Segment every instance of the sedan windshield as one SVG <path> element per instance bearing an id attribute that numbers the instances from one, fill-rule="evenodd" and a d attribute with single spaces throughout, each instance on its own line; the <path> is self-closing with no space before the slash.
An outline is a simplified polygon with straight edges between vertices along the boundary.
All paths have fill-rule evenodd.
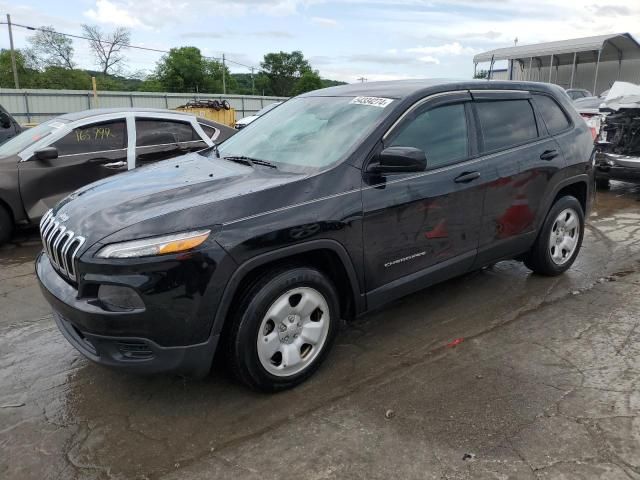
<path id="1" fill-rule="evenodd" d="M 51 120 L 26 130 L 0 146 L 0 157 L 5 157 L 17 154 L 34 143 L 58 129 L 64 126 L 64 122 L 59 120 Z"/>
<path id="2" fill-rule="evenodd" d="M 385 99 L 377 103 L 358 100 L 365 97 L 298 97 L 285 102 L 266 116 L 257 119 L 248 127 L 240 131 L 219 146 L 220 156 L 238 156 L 267 161 L 274 164 L 282 170 L 304 173 L 322 170 L 344 160 L 354 147 L 367 136 L 383 116 L 384 111 L 392 101 Z"/>

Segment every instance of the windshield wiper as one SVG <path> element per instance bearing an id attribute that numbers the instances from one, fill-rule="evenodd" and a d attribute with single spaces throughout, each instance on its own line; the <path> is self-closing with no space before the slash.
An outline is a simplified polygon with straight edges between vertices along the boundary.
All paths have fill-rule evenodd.
<path id="1" fill-rule="evenodd" d="M 271 168 L 277 169 L 277 166 L 275 164 L 265 160 L 262 160 L 240 155 L 236 156 L 228 156 L 222 157 L 223 159 L 240 163 L 243 163 L 252 166 L 258 165 L 265 166 Z"/>

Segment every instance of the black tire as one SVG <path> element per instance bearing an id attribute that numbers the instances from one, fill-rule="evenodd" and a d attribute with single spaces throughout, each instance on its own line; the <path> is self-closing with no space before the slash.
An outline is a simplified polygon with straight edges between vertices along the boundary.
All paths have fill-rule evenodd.
<path id="1" fill-rule="evenodd" d="M 13 232 L 14 225 L 13 224 L 13 220 L 10 214 L 4 207 L 0 206 L 0 245 L 1 245 L 9 241 Z"/>
<path id="2" fill-rule="evenodd" d="M 245 384 L 254 389 L 266 392 L 273 392 L 291 388 L 303 382 L 315 372 L 328 354 L 338 330 L 340 313 L 337 293 L 331 281 L 323 274 L 315 269 L 307 267 L 291 267 L 266 273 L 247 288 L 239 302 L 238 307 L 230 319 L 232 323 L 225 334 L 226 358 L 235 377 Z M 269 309 L 277 300 L 291 290 L 303 287 L 310 288 L 320 293 L 324 298 L 329 310 L 328 332 L 322 345 L 302 371 L 288 376 L 277 376 L 269 372 L 262 364 L 258 354 L 257 342 L 263 320 Z"/>
<path id="3" fill-rule="evenodd" d="M 596 188 L 599 189 L 604 190 L 608 190 L 610 187 L 610 180 L 607 178 L 600 178 L 596 177 L 595 184 L 596 182 Z"/>
<path id="4" fill-rule="evenodd" d="M 534 272 L 538 274 L 549 276 L 557 276 L 569 269 L 575 260 L 580 250 L 584 233 L 584 213 L 580 203 L 574 196 L 563 196 L 556 201 L 549 211 L 543 225 L 533 246 L 524 262 L 526 266 Z M 577 244 L 572 254 L 564 260 L 562 264 L 558 264 L 553 260 L 550 249 L 551 243 L 551 234 L 557 219 L 560 214 L 567 209 L 571 209 L 576 213 L 579 223 L 577 230 Z"/>

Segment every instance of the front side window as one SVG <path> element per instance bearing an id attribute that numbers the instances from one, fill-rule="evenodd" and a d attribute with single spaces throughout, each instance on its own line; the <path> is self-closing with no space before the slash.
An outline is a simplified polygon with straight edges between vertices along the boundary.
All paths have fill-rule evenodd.
<path id="1" fill-rule="evenodd" d="M 484 151 L 491 151 L 513 147 L 538 138 L 537 126 L 532 107 L 528 100 L 522 100 L 482 101 L 476 102 L 476 107 L 484 141 Z"/>
<path id="2" fill-rule="evenodd" d="M 136 147 L 158 145 L 175 143 L 188 142 L 201 139 L 197 134 L 190 123 L 178 121 L 159 119 L 136 119 Z"/>
<path id="3" fill-rule="evenodd" d="M 558 104 L 550 96 L 534 94 L 532 96 L 536 106 L 540 113 L 545 123 L 550 134 L 555 134 L 564 130 L 570 126 L 569 120 L 564 112 Z"/>
<path id="4" fill-rule="evenodd" d="M 309 97 L 296 97 L 283 103 L 268 114 L 255 120 L 249 128 L 241 130 L 220 144 L 219 149 L 221 156 L 245 156 L 274 163 L 280 169 L 299 173 L 315 172 L 335 164 L 345 159 L 349 154 L 372 130 L 391 108 L 392 99 L 374 99 L 378 103 L 368 104 L 366 100 L 372 97 Z"/>
<path id="5" fill-rule="evenodd" d="M 439 107 L 420 113 L 401 129 L 400 133 L 395 137 L 390 146 L 400 146 L 417 148 L 425 152 L 428 168 L 435 168 L 468 158 L 468 140 L 466 116 L 464 104 L 454 104 Z"/>
<path id="6" fill-rule="evenodd" d="M 126 148 L 127 138 L 126 123 L 124 119 L 119 120 L 90 124 L 76 128 L 68 134 L 55 142 L 52 146 L 56 147 L 60 156 L 66 155 L 79 154 L 122 149 Z"/>

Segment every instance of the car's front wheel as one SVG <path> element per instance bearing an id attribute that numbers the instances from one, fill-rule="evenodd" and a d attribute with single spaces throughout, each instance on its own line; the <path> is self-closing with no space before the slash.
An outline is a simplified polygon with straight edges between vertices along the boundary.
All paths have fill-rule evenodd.
<path id="1" fill-rule="evenodd" d="M 556 201 L 548 213 L 544 223 L 536 241 L 525 261 L 525 265 L 536 273 L 551 276 L 559 275 L 569 269 L 575 260 L 580 250 L 584 233 L 584 213 L 580 203 L 574 196 L 563 196 Z"/>
<path id="2" fill-rule="evenodd" d="M 326 356 L 337 332 L 339 313 L 338 298 L 334 287 L 328 278 L 318 270 L 306 266 L 275 271 L 262 277 L 247 289 L 239 303 L 227 340 L 227 352 L 233 371 L 240 380 L 251 387 L 265 391 L 277 391 L 298 385 L 314 373 Z"/>

